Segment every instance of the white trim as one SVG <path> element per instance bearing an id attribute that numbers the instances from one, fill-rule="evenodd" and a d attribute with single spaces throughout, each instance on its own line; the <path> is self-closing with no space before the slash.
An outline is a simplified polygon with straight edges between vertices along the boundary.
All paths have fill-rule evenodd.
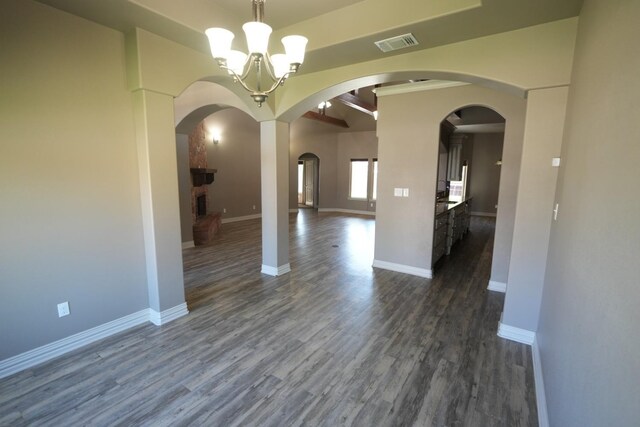
<path id="1" fill-rule="evenodd" d="M 470 83 L 456 81 L 434 80 L 428 80 L 422 82 L 410 83 L 391 86 L 378 88 L 375 90 L 377 97 L 383 96 L 394 95 L 406 93 L 454 87 L 459 86 L 467 85 Z"/>
<path id="2" fill-rule="evenodd" d="M 497 215 L 496 213 L 484 212 L 476 212 L 473 211 L 469 213 L 473 216 L 490 217 L 497 217 Z"/>
<path id="3" fill-rule="evenodd" d="M 319 207 L 318 212 L 331 212 L 344 213 L 353 214 L 364 215 L 375 216 L 377 212 L 373 211 L 370 211 L 354 210 L 338 208 L 320 208 Z"/>
<path id="4" fill-rule="evenodd" d="M 518 342 L 523 344 L 532 345 L 535 339 L 535 332 L 512 326 L 504 324 L 502 321 L 500 321 L 497 335 L 503 338 L 508 339 L 512 341 Z"/>
<path id="5" fill-rule="evenodd" d="M 71 351 L 77 349 L 86 345 L 144 323 L 149 321 L 149 309 L 144 309 L 137 312 L 106 323 L 87 330 L 56 341 L 1 361 L 0 362 L 0 379 L 5 377 L 47 361 Z"/>
<path id="6" fill-rule="evenodd" d="M 507 284 L 506 283 L 490 280 L 487 288 L 488 290 L 493 291 L 504 293 L 505 293 L 507 288 Z"/>
<path id="7" fill-rule="evenodd" d="M 182 242 L 182 249 L 186 249 L 190 248 L 195 247 L 194 241 L 188 241 L 186 242 Z"/>
<path id="8" fill-rule="evenodd" d="M 406 265 L 377 260 L 374 260 L 372 266 L 372 267 L 384 269 L 412 275 L 425 278 L 432 279 L 432 270 L 415 267 Z"/>
<path id="9" fill-rule="evenodd" d="M 168 309 L 161 312 L 149 308 L 149 321 L 158 326 L 163 325 L 171 321 L 188 314 L 189 313 L 186 302 Z"/>
<path id="10" fill-rule="evenodd" d="M 298 213 L 299 209 L 298 211 L 298 208 L 292 208 L 294 209 L 289 209 L 289 213 Z"/>
<path id="11" fill-rule="evenodd" d="M 534 379 L 536 395 L 538 418 L 539 427 L 549 427 L 548 410 L 547 412 L 546 396 L 543 378 L 543 375 L 540 351 L 538 344 L 537 337 L 534 337 L 534 341 L 532 345 L 532 360 L 534 375 Z"/>
<path id="12" fill-rule="evenodd" d="M 287 264 L 276 267 L 270 266 L 263 264 L 261 270 L 262 273 L 265 274 L 272 276 L 280 276 L 289 273 L 291 270 L 290 264 L 288 262 Z"/>
<path id="13" fill-rule="evenodd" d="M 263 216 L 260 214 L 252 214 L 254 215 L 238 216 L 240 217 L 223 218 L 221 221 L 222 224 L 229 223 L 237 222 L 261 218 Z"/>

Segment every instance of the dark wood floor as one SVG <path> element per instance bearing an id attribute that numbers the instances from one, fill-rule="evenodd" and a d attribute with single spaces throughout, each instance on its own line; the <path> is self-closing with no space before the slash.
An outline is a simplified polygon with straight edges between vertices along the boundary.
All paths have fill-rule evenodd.
<path id="1" fill-rule="evenodd" d="M 495 336 L 504 296 L 487 290 L 494 222 L 474 217 L 470 233 L 430 280 L 372 268 L 374 219 L 303 210 L 291 219 L 291 274 L 275 278 L 260 274 L 260 220 L 223 225 L 223 232 L 212 245 L 184 250 L 186 293 L 191 314 L 163 326 L 143 325 L 0 381 L 0 425 L 150 425 L 195 425 L 218 426 L 246 425 L 475 426 L 537 426 L 530 348 Z"/>

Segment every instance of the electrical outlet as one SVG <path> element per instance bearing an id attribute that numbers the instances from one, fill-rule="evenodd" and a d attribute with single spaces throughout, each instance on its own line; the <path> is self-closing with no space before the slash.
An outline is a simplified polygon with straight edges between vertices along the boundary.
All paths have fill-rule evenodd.
<path id="1" fill-rule="evenodd" d="M 226 213 L 227 212 L 226 208 L 223 208 L 223 213 Z"/>
<path id="2" fill-rule="evenodd" d="M 254 205 L 252 206 L 253 210 L 256 210 L 256 205 Z"/>
<path id="3" fill-rule="evenodd" d="M 404 187 L 402 196 L 405 197 L 409 197 L 409 189 Z"/>
<path id="4" fill-rule="evenodd" d="M 66 316 L 70 314 L 69 304 L 68 302 L 64 302 L 57 305 L 58 312 L 58 316 L 61 317 L 62 317 Z"/>

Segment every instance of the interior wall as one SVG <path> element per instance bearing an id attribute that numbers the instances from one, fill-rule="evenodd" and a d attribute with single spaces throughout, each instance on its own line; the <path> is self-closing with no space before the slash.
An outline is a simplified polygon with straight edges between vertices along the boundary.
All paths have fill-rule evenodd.
<path id="1" fill-rule="evenodd" d="M 637 338 L 637 326 L 640 322 L 640 293 L 638 288 L 640 239 L 638 184 L 640 180 L 640 121 L 640 83 L 637 77 L 640 61 L 635 40 L 640 39 L 640 2 L 629 0 L 594 1 L 586 0 L 582 9 L 569 100 L 556 197 L 559 208 L 558 220 L 552 223 L 544 291 L 537 334 L 543 370 L 550 424 L 560 426 L 636 425 L 640 416 L 638 401 L 640 378 L 640 342 Z"/>
<path id="2" fill-rule="evenodd" d="M 137 156 L 131 94 L 126 88 L 124 34 L 35 2 L 6 0 L 0 15 L 0 27 L 2 75 L 0 91 L 5 102 L 0 102 L 0 221 L 2 273 L 0 279 L 0 360 L 150 307 L 148 303 Z M 58 318 L 56 304 L 69 301 L 70 315 Z"/>
<path id="3" fill-rule="evenodd" d="M 375 131 L 368 131 L 366 132 L 343 132 L 338 134 L 338 143 L 336 163 L 337 163 L 337 178 L 336 199 L 335 207 L 348 210 L 367 211 L 375 212 L 375 208 L 376 202 L 371 200 L 367 201 L 355 200 L 349 200 L 350 178 L 350 159 L 367 159 L 371 160 L 378 157 L 378 143 Z M 373 191 L 369 188 L 369 195 Z"/>
<path id="4" fill-rule="evenodd" d="M 451 112 L 468 105 L 479 105 L 491 107 L 506 118 L 506 125 L 499 201 L 501 208 L 498 214 L 492 266 L 492 280 L 507 283 L 513 231 L 524 127 L 525 100 L 509 94 L 473 85 L 467 85 L 450 88 L 378 97 L 379 112 L 378 129 L 379 173 L 375 260 L 430 270 L 432 246 L 440 123 Z M 409 197 L 394 197 L 394 188 L 409 188 Z"/>
<path id="5" fill-rule="evenodd" d="M 234 108 L 228 108 L 215 113 L 207 117 L 204 121 L 204 127 L 210 132 L 219 132 L 221 139 L 218 144 L 214 144 L 209 140 L 206 145 L 207 149 L 208 168 L 217 169 L 213 183 L 209 187 L 209 212 L 221 212 L 223 220 L 227 219 L 259 214 L 261 213 L 261 192 L 260 133 L 260 125 L 250 116 L 244 112 Z"/>
<path id="6" fill-rule="evenodd" d="M 488 133 L 486 134 L 474 134 L 473 159 L 472 169 L 470 170 L 469 189 L 469 193 L 473 198 L 471 206 L 472 213 L 496 216 L 496 207 L 498 200 L 501 167 L 495 164 L 502 156 L 504 133 Z"/>
<path id="7" fill-rule="evenodd" d="M 176 149 L 178 172 L 179 202 L 181 231 L 181 240 L 183 243 L 193 241 L 193 233 L 192 224 L 193 226 L 192 214 L 191 191 L 192 186 L 189 163 L 189 140 L 188 135 L 180 134 L 176 134 Z"/>
<path id="8" fill-rule="evenodd" d="M 299 156 L 306 153 L 312 153 L 319 157 L 319 208 L 332 208 L 336 207 L 337 170 L 336 165 L 338 141 L 338 133 L 329 125 L 301 117 L 290 124 L 290 160 L 289 209 L 297 209 L 297 164 Z"/>

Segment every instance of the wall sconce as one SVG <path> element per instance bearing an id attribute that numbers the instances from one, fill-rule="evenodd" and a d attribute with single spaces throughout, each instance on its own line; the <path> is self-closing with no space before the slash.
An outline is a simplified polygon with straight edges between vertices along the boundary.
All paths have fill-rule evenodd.
<path id="1" fill-rule="evenodd" d="M 218 145 L 221 139 L 220 133 L 217 131 L 210 131 L 209 133 L 208 131 L 208 136 L 211 141 L 214 145 Z"/>

